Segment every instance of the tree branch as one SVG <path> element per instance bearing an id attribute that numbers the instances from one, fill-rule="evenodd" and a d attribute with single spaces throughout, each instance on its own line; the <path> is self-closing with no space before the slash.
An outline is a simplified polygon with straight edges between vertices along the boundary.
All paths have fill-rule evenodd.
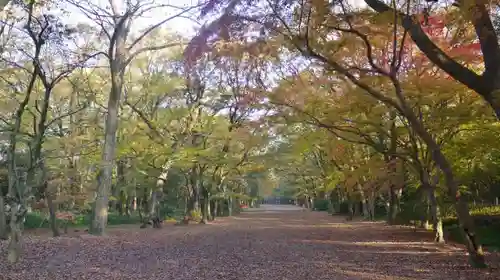
<path id="1" fill-rule="evenodd" d="M 402 27 L 409 32 L 410 36 L 421 51 L 435 64 L 455 79 L 485 97 L 491 92 L 488 86 L 481 77 L 466 67 L 462 65 L 450 57 L 434 43 L 432 41 L 425 33 L 418 22 L 416 21 L 415 17 L 395 10 L 379 0 L 364 0 L 366 4 L 378 13 L 384 13 L 388 12 L 395 13 L 402 19 Z"/>

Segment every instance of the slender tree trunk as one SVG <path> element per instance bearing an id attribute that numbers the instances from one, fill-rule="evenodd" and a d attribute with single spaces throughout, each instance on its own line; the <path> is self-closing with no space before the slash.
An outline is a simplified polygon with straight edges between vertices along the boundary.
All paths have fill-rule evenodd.
<path id="1" fill-rule="evenodd" d="M 130 202 L 127 194 L 125 190 L 121 190 L 120 193 L 119 197 L 118 212 L 120 216 L 127 215 L 128 215 L 127 211 L 129 210 L 129 206 L 128 205 Z"/>
<path id="2" fill-rule="evenodd" d="M 340 214 L 341 212 L 341 207 L 345 200 L 344 201 L 344 196 L 341 194 L 339 190 L 337 190 L 337 203 L 335 203 L 335 212 Z"/>
<path id="3" fill-rule="evenodd" d="M 428 190 L 428 194 L 430 205 L 431 218 L 432 220 L 433 226 L 433 230 L 435 234 L 435 238 L 434 241 L 438 243 L 444 243 L 445 241 L 443 233 L 443 229 L 442 220 L 438 203 L 435 194 L 435 187 L 430 186 L 426 189 Z"/>
<path id="4" fill-rule="evenodd" d="M 199 212 L 200 210 L 200 205 L 199 207 L 200 201 L 199 193 L 196 186 L 193 189 L 193 194 L 191 198 L 190 199 L 189 207 L 188 208 L 190 216 L 194 210 L 194 212 Z"/>
<path id="5" fill-rule="evenodd" d="M 430 211 L 431 211 L 429 203 L 425 203 L 425 210 L 421 218 L 421 227 L 427 230 L 429 230 L 430 229 L 429 218 L 431 215 Z"/>
<path id="6" fill-rule="evenodd" d="M 190 204 L 188 208 L 188 211 L 187 215 L 192 219 L 194 218 L 192 214 L 199 213 L 200 213 L 200 204 L 201 180 L 201 174 L 199 174 L 197 165 L 194 165 L 191 169 L 190 176 L 189 180 L 190 180 L 191 193 Z"/>
<path id="7" fill-rule="evenodd" d="M 135 199 L 135 197 L 128 195 L 126 199 L 125 208 L 125 215 L 129 216 L 131 215 L 131 211 L 134 207 Z"/>
<path id="8" fill-rule="evenodd" d="M 360 205 L 361 202 L 357 201 L 356 201 L 352 204 L 354 204 L 354 215 L 357 216 L 361 216 Z"/>
<path id="9" fill-rule="evenodd" d="M 211 209 L 212 204 L 211 206 L 211 202 L 212 201 L 208 200 L 207 205 L 208 221 L 212 221 L 215 219 L 212 216 L 212 209 L 211 211 L 212 207 Z"/>
<path id="10" fill-rule="evenodd" d="M 348 220 L 352 220 L 354 216 L 353 202 L 352 201 L 349 197 L 348 200 Z"/>
<path id="11" fill-rule="evenodd" d="M 61 236 L 60 235 L 57 225 L 56 212 L 55 204 L 54 206 L 53 199 L 53 194 L 47 189 L 45 194 L 46 198 L 49 215 L 49 222 L 53 237 Z"/>
<path id="12" fill-rule="evenodd" d="M 112 197 L 109 201 L 109 211 L 111 211 L 112 212 L 117 210 L 118 200 L 117 196 L 118 188 L 117 184 L 112 184 L 111 187 L 111 195 Z"/>
<path id="13" fill-rule="evenodd" d="M 455 198 L 455 207 L 462 232 L 469 255 L 469 259 L 472 266 L 477 267 L 486 267 L 484 252 L 482 246 L 478 241 L 476 234 L 474 222 L 469 212 L 469 206 L 466 198 L 461 195 L 450 163 L 446 157 L 442 152 L 440 147 L 419 121 L 410 109 L 406 107 L 403 108 L 406 117 L 412 126 L 412 127 L 427 145 L 432 153 L 433 160 L 442 172 L 444 174 L 445 182 L 450 198 Z M 401 96 L 401 89 L 396 87 L 396 91 Z"/>
<path id="14" fill-rule="evenodd" d="M 230 218 L 233 214 L 233 199 L 230 195 L 227 200 L 228 212 L 228 216 L 230 216 Z"/>
<path id="15" fill-rule="evenodd" d="M 211 200 L 210 202 L 211 208 L 210 206 L 211 214 L 211 219 L 212 221 L 215 220 L 216 216 L 218 215 L 218 211 L 217 206 L 218 208 L 218 202 L 215 200 Z"/>
<path id="16" fill-rule="evenodd" d="M 364 191 L 361 185 L 361 184 L 358 183 L 357 186 L 360 197 L 360 198 L 362 205 L 363 216 L 366 220 L 367 219 L 369 218 L 368 207 L 367 202 L 366 204 L 366 199 Z"/>
<path id="17" fill-rule="evenodd" d="M 10 225 L 10 241 L 8 247 L 8 261 L 12 263 L 16 262 L 20 259 L 22 250 L 21 223 L 19 217 L 19 211 L 18 207 L 16 207 L 11 210 Z"/>
<path id="18" fill-rule="evenodd" d="M 157 195 L 158 195 L 156 190 L 152 190 L 151 189 L 150 194 L 148 201 L 149 202 L 148 205 L 148 218 L 151 219 L 157 216 Z"/>
<path id="19" fill-rule="evenodd" d="M 107 226 L 109 194 L 112 183 L 112 177 L 115 154 L 116 142 L 116 133 L 118 126 L 118 115 L 121 91 L 123 82 L 122 75 L 119 73 L 115 73 L 112 77 L 112 88 L 108 103 L 108 111 L 106 121 L 104 146 L 101 160 L 102 164 L 99 176 L 98 177 L 98 184 L 94 206 L 93 216 L 89 232 L 96 235 L 104 235 L 106 226 Z"/>
<path id="20" fill-rule="evenodd" d="M 17 142 L 16 135 L 13 131 L 10 138 L 10 146 L 8 152 L 8 178 L 9 176 L 8 185 L 8 193 L 6 197 L 6 201 L 10 209 L 10 220 L 9 224 L 10 232 L 8 250 L 8 262 L 14 263 L 19 260 L 22 252 L 21 237 L 21 227 L 20 225 L 21 221 L 17 218 L 22 216 L 18 212 L 22 211 L 23 194 L 20 190 L 19 184 L 20 184 L 17 174 L 16 161 L 15 155 Z M 17 132 L 19 131 L 20 123 L 20 115 L 16 121 Z"/>
<path id="21" fill-rule="evenodd" d="M 395 185 L 391 185 L 389 191 L 389 205 L 388 222 L 391 226 L 397 223 L 397 218 L 399 210 L 399 199 L 396 187 Z"/>
<path id="22" fill-rule="evenodd" d="M 202 210 L 202 217 L 200 223 L 205 224 L 208 222 L 210 214 L 209 211 L 210 207 L 209 206 L 209 195 L 208 191 L 204 188 L 203 189 Z"/>
<path id="23" fill-rule="evenodd" d="M 217 202 L 216 210 L 217 216 L 222 217 L 224 216 L 224 200 L 219 199 Z"/>
<path id="24" fill-rule="evenodd" d="M 5 203 L 3 194 L 0 193 L 0 240 L 7 240 L 8 238 L 8 228 L 6 216 L 5 207 L 6 206 Z"/>
<path id="25" fill-rule="evenodd" d="M 129 30 L 128 21 L 122 17 L 127 17 L 130 15 L 127 14 L 123 15 L 116 15 L 119 23 L 115 24 L 114 36 L 114 46 L 108 54 L 111 77 L 111 88 L 108 100 L 107 109 L 107 114 L 105 124 L 104 141 L 101 159 L 100 171 L 97 182 L 97 188 L 92 219 L 89 232 L 96 235 L 104 235 L 107 224 L 109 195 L 112 183 L 112 175 L 115 158 L 116 142 L 116 135 L 118 128 L 118 118 L 122 92 L 124 81 L 124 75 L 126 67 L 126 57 L 127 53 L 126 44 L 126 40 Z"/>
<path id="26" fill-rule="evenodd" d="M 370 191 L 369 195 L 368 196 L 368 203 L 369 220 L 374 221 L 375 219 L 375 195 L 373 191 Z"/>

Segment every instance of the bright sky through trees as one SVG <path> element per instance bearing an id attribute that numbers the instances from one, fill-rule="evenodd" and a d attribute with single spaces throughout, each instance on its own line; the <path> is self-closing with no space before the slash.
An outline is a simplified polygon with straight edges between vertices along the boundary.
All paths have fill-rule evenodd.
<path id="1" fill-rule="evenodd" d="M 143 15 L 134 22 L 133 32 L 138 32 L 143 29 L 166 18 L 174 15 L 180 11 L 171 7 L 158 7 L 160 8 L 153 9 Z M 195 29 L 198 25 L 196 22 L 197 15 L 193 14 L 182 17 L 177 17 L 165 23 L 164 27 L 165 27 L 186 36 L 194 33 Z M 78 8 L 65 2 L 61 4 L 71 15 L 64 18 L 69 23 L 73 23 L 75 24 L 83 22 L 88 23 L 92 23 Z M 156 0 L 154 1 L 150 1 L 160 5 L 166 5 L 178 7 L 188 7 L 196 5 L 198 1 L 196 0 Z M 102 9 L 109 5 L 109 0 L 92 0 L 90 1 Z"/>

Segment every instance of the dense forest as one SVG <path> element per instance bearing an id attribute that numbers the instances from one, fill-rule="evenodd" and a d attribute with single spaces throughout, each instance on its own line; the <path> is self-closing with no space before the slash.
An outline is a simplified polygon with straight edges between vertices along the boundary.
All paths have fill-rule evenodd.
<path id="1" fill-rule="evenodd" d="M 348 219 L 386 220 L 390 224 L 413 224 L 434 231 L 438 244 L 453 236 L 466 245 L 472 266 L 484 267 L 486 263 L 483 248 L 499 241 L 488 238 L 500 232 L 498 200 L 500 196 L 500 100 L 500 49 L 498 37 L 498 4 L 471 0 L 448 4 L 437 2 L 364 0 L 363 4 L 349 1 L 237 0 L 208 0 L 192 4 L 181 1 L 111 0 L 104 5 L 91 0 L 2 0 L 0 39 L 0 126 L 1 148 L 0 237 L 9 241 L 8 259 L 14 263 L 21 257 L 23 230 L 48 226 L 56 237 L 69 226 L 86 226 L 90 234 L 103 235 L 108 225 L 127 223 L 158 227 L 167 220 L 175 220 L 177 224 L 204 223 L 239 212 L 242 205 L 258 207 L 265 197 L 281 197 L 284 203 L 291 202 L 313 210 L 345 215 Z M 170 20 L 189 17 L 197 28 L 195 37 L 168 27 Z M 74 20 L 77 12 L 83 20 Z"/>

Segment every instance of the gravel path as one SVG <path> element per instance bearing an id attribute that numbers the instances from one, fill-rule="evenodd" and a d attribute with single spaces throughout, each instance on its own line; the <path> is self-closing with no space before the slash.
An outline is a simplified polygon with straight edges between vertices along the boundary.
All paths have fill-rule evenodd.
<path id="1" fill-rule="evenodd" d="M 209 225 L 167 226 L 160 230 L 151 229 L 143 230 L 132 228 L 111 229 L 107 237 L 95 237 L 80 233 L 58 238 L 28 237 L 25 243 L 26 252 L 22 263 L 10 266 L 0 259 L 0 279 L 24 280 L 45 279 L 114 279 L 181 280 L 212 279 L 231 280 L 250 279 L 254 280 L 371 279 L 500 279 L 500 271 L 496 268 L 480 271 L 469 268 L 466 263 L 466 256 L 462 250 L 454 246 L 439 247 L 424 240 L 429 240 L 428 234 L 416 232 L 409 228 L 384 226 L 380 223 L 355 222 L 345 223 L 341 217 L 331 217 L 325 213 L 307 212 L 291 206 L 265 206 L 261 209 L 248 211 L 236 217 L 220 219 Z M 489 255 L 489 261 L 498 264 L 499 257 Z M 1 242 L 0 253 L 5 256 L 6 243 Z"/>

